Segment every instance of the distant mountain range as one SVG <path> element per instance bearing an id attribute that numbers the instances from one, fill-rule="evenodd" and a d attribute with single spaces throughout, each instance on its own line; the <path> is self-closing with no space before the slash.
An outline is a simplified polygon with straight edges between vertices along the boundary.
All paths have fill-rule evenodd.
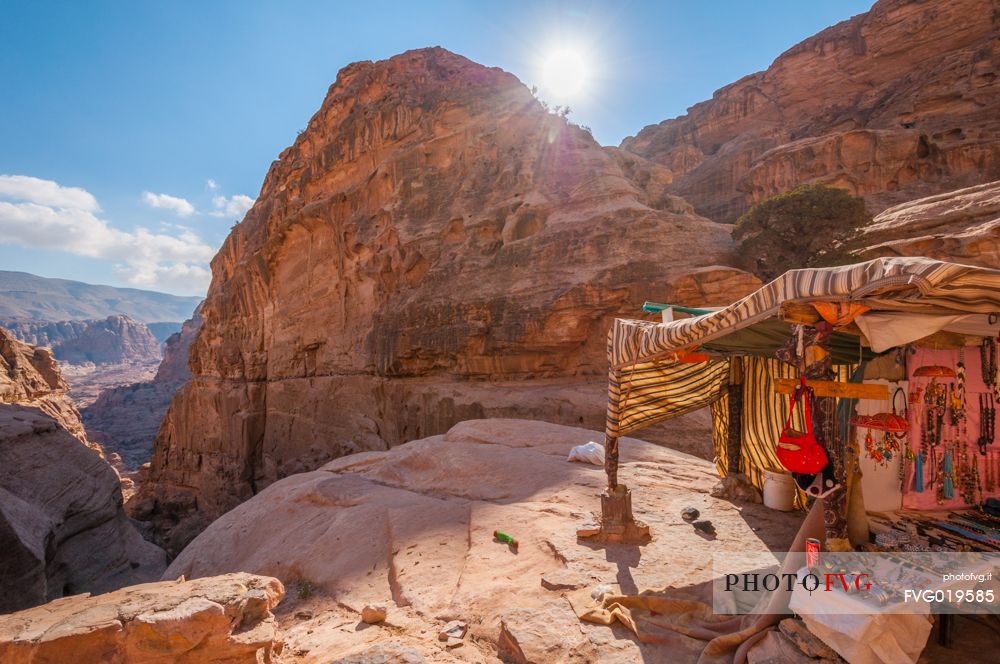
<path id="1" fill-rule="evenodd" d="M 46 278 L 26 273 L 0 270 L 0 321 L 59 321 L 103 319 L 109 316 L 124 314 L 142 323 L 181 322 L 189 319 L 202 298 L 195 296 L 180 296 L 145 290 L 97 285 L 62 279 Z"/>

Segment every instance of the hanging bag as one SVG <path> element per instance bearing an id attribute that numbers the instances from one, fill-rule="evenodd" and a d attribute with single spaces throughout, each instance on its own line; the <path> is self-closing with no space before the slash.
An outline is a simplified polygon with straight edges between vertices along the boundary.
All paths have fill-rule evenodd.
<path id="1" fill-rule="evenodd" d="M 803 376 L 800 384 L 790 397 L 788 415 L 776 447 L 777 455 L 780 462 L 790 472 L 806 474 L 819 473 L 829 463 L 825 450 L 814 435 L 811 413 L 812 390 L 808 386 Z M 804 413 L 804 432 L 793 429 L 791 423 L 798 401 L 802 402 Z"/>

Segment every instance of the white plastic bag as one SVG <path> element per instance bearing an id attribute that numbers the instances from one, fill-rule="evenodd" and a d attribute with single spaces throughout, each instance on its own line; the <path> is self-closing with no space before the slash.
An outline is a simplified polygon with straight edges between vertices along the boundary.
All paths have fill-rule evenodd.
<path id="1" fill-rule="evenodd" d="M 599 466 L 603 466 L 605 454 L 604 446 L 592 441 L 583 445 L 579 445 L 572 448 L 568 456 L 568 461 L 575 461 Z"/>

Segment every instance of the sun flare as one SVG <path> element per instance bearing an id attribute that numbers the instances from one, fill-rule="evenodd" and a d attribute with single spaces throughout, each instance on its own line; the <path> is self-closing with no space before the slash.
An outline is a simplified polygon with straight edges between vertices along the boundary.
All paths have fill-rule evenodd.
<path id="1" fill-rule="evenodd" d="M 584 91 L 589 77 L 589 68 L 583 56 L 577 50 L 561 48 L 550 52 L 543 59 L 541 70 L 541 84 L 543 91 L 551 97 L 552 101 L 561 102 L 570 101 Z"/>

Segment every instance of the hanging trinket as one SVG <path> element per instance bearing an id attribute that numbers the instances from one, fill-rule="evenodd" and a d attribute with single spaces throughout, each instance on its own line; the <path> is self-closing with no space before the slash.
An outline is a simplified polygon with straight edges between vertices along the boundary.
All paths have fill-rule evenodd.
<path id="1" fill-rule="evenodd" d="M 886 412 L 852 418 L 851 424 L 867 430 L 864 443 L 867 456 L 872 459 L 881 467 L 887 467 L 899 453 L 902 441 L 905 437 L 909 426 L 906 416 L 906 395 L 900 387 L 893 393 L 892 412 Z M 898 413 L 896 407 L 897 399 L 899 395 L 903 396 L 903 414 Z M 877 435 L 873 436 L 872 431 L 877 431 Z"/>
<path id="2" fill-rule="evenodd" d="M 950 421 L 953 426 L 961 426 L 964 422 L 966 418 L 966 370 L 964 362 L 964 346 L 959 352 L 959 356 L 955 371 L 956 381 L 952 386 L 949 397 L 949 401 Z"/>
<path id="3" fill-rule="evenodd" d="M 996 340 L 992 337 L 985 337 L 980 347 L 982 374 L 984 384 L 994 392 L 997 384 L 997 356 L 996 351 L 997 345 Z"/>
<path id="4" fill-rule="evenodd" d="M 924 490 L 923 471 L 925 453 L 922 449 L 920 453 L 915 455 L 914 462 L 914 466 L 915 470 L 914 475 L 914 491 L 921 494 Z"/>
<path id="5" fill-rule="evenodd" d="M 898 472 L 898 478 L 901 491 L 905 491 L 905 487 L 904 485 L 908 467 L 913 464 L 916 457 L 909 445 L 905 445 Z"/>
<path id="6" fill-rule="evenodd" d="M 922 437 L 927 446 L 935 447 L 942 442 L 942 431 L 946 407 L 946 390 L 943 384 L 937 383 L 933 378 L 924 391 L 924 414 L 926 421 Z"/>
<path id="7" fill-rule="evenodd" d="M 981 455 L 986 455 L 988 446 L 993 444 L 995 437 L 996 402 L 993 393 L 979 395 L 980 421 L 980 430 L 977 444 Z"/>
<path id="8" fill-rule="evenodd" d="M 940 492 L 939 502 L 941 502 L 940 498 L 947 500 L 954 498 L 954 468 L 952 454 L 951 450 L 946 449 L 944 455 L 941 471 L 941 480 L 939 483 L 939 494 Z"/>
<path id="9" fill-rule="evenodd" d="M 981 503 L 982 489 L 978 467 L 978 458 L 973 456 L 971 460 L 968 481 L 963 485 L 962 492 L 962 496 L 965 503 L 970 506 L 975 506 Z"/>

